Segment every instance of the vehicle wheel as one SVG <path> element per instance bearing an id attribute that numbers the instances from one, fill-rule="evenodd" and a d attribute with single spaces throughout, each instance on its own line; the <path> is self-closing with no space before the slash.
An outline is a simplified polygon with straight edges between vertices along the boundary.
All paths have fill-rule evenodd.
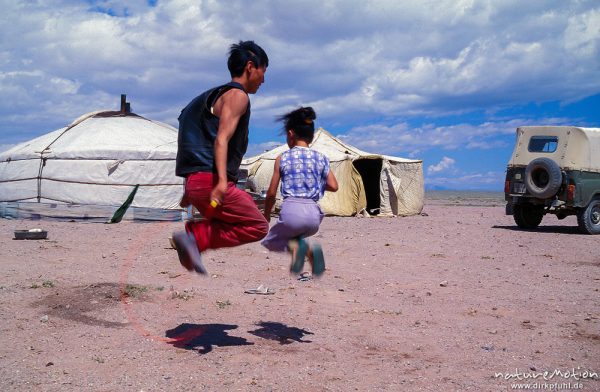
<path id="1" fill-rule="evenodd" d="M 549 158 L 536 158 L 527 165 L 525 172 L 525 185 L 528 192 L 532 195 L 538 198 L 545 199 L 552 197 L 558 192 L 562 182 L 562 175 L 560 167 L 556 162 Z"/>
<path id="2" fill-rule="evenodd" d="M 590 202 L 586 208 L 580 210 L 577 215 L 578 221 L 579 226 L 582 231 L 588 234 L 600 234 L 600 198 L 595 198 Z"/>
<path id="3" fill-rule="evenodd" d="M 524 229 L 533 229 L 539 226 L 542 220 L 544 214 L 543 207 L 538 207 L 530 205 L 515 205 L 513 211 L 513 217 L 515 221 L 519 228 Z"/>

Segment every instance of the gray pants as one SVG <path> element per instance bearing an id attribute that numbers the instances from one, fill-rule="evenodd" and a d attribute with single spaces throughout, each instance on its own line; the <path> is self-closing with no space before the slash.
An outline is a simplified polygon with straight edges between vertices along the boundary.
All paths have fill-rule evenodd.
<path id="1" fill-rule="evenodd" d="M 270 229 L 269 232 L 261 244 L 271 251 L 277 251 L 282 252 L 287 250 L 287 245 L 289 241 L 295 238 L 312 236 L 318 232 L 319 226 L 324 216 L 318 204 L 311 199 L 307 199 L 288 197 L 283 202 L 278 220 Z"/>

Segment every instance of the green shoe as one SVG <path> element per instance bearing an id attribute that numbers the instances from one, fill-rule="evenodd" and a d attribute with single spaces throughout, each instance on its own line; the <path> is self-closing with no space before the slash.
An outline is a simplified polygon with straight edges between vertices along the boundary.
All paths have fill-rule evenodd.
<path id="1" fill-rule="evenodd" d="M 315 243 L 312 248 L 313 263 L 312 270 L 313 275 L 317 277 L 321 276 L 325 271 L 325 262 L 323 253 L 321 245 Z"/>
<path id="2" fill-rule="evenodd" d="M 299 274 L 303 269 L 303 268 L 308 250 L 308 246 L 302 238 L 298 238 L 298 246 L 295 257 L 290 267 L 290 272 L 295 274 Z"/>

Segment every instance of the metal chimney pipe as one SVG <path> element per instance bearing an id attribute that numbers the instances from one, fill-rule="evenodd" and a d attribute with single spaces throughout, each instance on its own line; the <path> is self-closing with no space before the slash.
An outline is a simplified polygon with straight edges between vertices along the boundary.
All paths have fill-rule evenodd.
<path id="1" fill-rule="evenodd" d="M 120 109 L 121 113 L 125 113 L 127 112 L 126 109 L 127 109 L 126 104 L 126 94 L 121 94 L 121 104 Z"/>

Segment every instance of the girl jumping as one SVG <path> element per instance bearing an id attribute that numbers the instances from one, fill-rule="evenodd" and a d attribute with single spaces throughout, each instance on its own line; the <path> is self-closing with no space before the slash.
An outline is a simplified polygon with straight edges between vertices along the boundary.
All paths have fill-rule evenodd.
<path id="1" fill-rule="evenodd" d="M 318 243 L 310 244 L 306 242 L 305 238 L 316 234 L 324 215 L 317 203 L 324 195 L 325 190 L 335 192 L 338 188 L 337 180 L 331 170 L 328 158 L 323 154 L 308 147 L 314 137 L 314 122 L 316 115 L 312 107 L 302 107 L 278 118 L 278 121 L 283 121 L 287 144 L 291 148 L 276 158 L 273 175 L 266 195 L 264 216 L 268 222 L 275 202 L 278 187 L 281 180 L 281 194 L 284 199 L 278 219 L 261 244 L 271 251 L 288 251 L 292 254 L 291 273 L 298 273 L 302 271 L 306 256 L 311 264 L 313 276 L 321 276 L 325 270 L 325 263 L 322 248 Z"/>

